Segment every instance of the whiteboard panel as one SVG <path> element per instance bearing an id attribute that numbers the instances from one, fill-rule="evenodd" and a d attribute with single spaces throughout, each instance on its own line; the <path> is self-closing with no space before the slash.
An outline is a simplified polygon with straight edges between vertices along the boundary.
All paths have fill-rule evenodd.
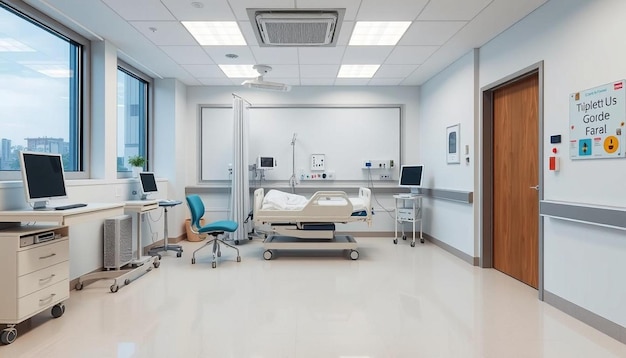
<path id="1" fill-rule="evenodd" d="M 325 154 L 325 172 L 334 172 L 335 181 L 348 180 L 368 180 L 368 171 L 361 168 L 364 160 L 394 160 L 395 168 L 390 171 L 372 171 L 376 176 L 380 173 L 390 174 L 396 179 L 400 160 L 400 106 L 397 107 L 292 107 L 270 108 L 256 107 L 250 108 L 250 133 L 249 144 L 251 165 L 259 155 L 273 157 L 277 160 L 277 168 L 265 171 L 265 179 L 270 180 L 289 180 L 293 171 L 299 179 L 302 173 L 319 173 L 311 169 L 311 154 Z M 232 162 L 232 129 L 224 126 L 232 126 L 232 110 L 223 108 L 203 108 L 201 121 L 202 131 L 201 149 L 202 157 L 202 180 L 228 180 L 228 163 Z M 295 167 L 294 169 L 291 141 L 296 134 L 295 147 Z M 220 133 L 216 140 L 214 133 Z"/>

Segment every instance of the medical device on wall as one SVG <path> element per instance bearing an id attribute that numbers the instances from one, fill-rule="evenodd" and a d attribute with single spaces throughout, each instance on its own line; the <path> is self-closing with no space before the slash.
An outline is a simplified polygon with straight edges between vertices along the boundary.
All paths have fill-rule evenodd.
<path id="1" fill-rule="evenodd" d="M 402 165 L 400 173 L 399 186 L 404 187 L 408 187 L 411 191 L 411 195 L 418 195 L 422 184 L 423 165 Z"/>
<path id="2" fill-rule="evenodd" d="M 47 201 L 51 199 L 60 199 L 67 198 L 64 173 L 61 154 L 21 151 L 19 157 L 26 198 L 26 201 L 32 205 L 35 210 L 41 210 L 46 208 Z"/>
<path id="3" fill-rule="evenodd" d="M 140 184 L 141 194 L 141 200 L 146 200 L 150 194 L 158 192 L 157 186 L 154 173 L 150 172 L 142 172 L 139 174 L 141 186 Z"/>
<path id="4" fill-rule="evenodd" d="M 311 170 L 317 171 L 318 170 L 325 170 L 325 155 L 323 154 L 312 154 L 311 157 Z"/>
<path id="5" fill-rule="evenodd" d="M 256 169 L 261 169 L 263 170 L 272 169 L 277 166 L 277 163 L 274 157 L 267 157 L 259 156 L 257 159 L 256 165 Z"/>

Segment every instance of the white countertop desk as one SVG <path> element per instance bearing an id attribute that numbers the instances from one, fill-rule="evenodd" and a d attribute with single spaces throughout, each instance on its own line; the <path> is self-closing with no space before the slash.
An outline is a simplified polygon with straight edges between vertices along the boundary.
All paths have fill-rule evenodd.
<path id="1" fill-rule="evenodd" d="M 75 223 L 83 222 L 93 220 L 103 220 L 113 216 L 122 215 L 124 211 L 124 203 L 89 203 L 87 206 L 78 208 L 63 210 L 37 210 L 29 209 L 0 211 L 0 223 L 13 223 L 18 224 L 32 222 L 50 222 L 70 226 Z"/>
<path id="2" fill-rule="evenodd" d="M 0 224 L 4 227 L 16 226 L 25 223 L 35 222 L 40 223 L 56 223 L 69 226 L 84 222 L 97 220 L 102 221 L 108 218 L 123 215 L 127 203 L 121 202 L 119 203 L 88 203 L 88 206 L 64 210 L 35 210 L 29 209 L 0 211 Z M 79 277 L 75 287 L 78 290 L 82 289 L 85 282 L 103 279 L 114 279 L 113 285 L 110 288 L 112 292 L 117 292 L 122 283 L 126 285 L 153 268 L 149 265 L 142 265 L 133 269 L 95 272 L 86 274 Z M 144 259 L 142 263 L 146 263 L 150 262 L 154 267 L 158 267 L 160 263 L 157 257 Z M 134 205 L 130 205 L 130 210 L 143 210 L 148 208 L 138 208 Z M 138 254 L 140 255 L 141 249 L 139 244 Z M 152 208 L 158 208 L 158 202 L 154 201 L 157 205 Z M 70 240 L 78 240 L 75 238 L 70 238 Z M 146 201 L 147 205 L 151 201 Z M 70 263 L 72 259 L 70 256 Z"/>

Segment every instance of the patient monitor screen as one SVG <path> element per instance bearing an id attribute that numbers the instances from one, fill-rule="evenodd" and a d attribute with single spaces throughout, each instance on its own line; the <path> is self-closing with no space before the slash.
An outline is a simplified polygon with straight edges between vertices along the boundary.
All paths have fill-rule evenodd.
<path id="1" fill-rule="evenodd" d="M 413 166 L 402 166 L 400 180 L 399 185 L 404 186 L 412 186 L 416 187 L 421 185 L 422 174 L 423 166 L 419 165 Z"/>
<path id="2" fill-rule="evenodd" d="M 258 159 L 258 163 L 257 163 L 259 168 L 266 168 L 264 169 L 272 168 L 275 166 L 275 162 L 273 157 L 259 157 Z"/>

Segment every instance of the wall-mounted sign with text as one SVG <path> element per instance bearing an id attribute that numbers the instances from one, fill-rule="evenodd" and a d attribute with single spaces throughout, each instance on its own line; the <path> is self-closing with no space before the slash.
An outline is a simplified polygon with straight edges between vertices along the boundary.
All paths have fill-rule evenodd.
<path id="1" fill-rule="evenodd" d="M 591 159 L 625 157 L 626 153 L 625 131 L 626 113 L 626 80 L 619 81 L 572 94 L 570 96 L 570 159 Z"/>

